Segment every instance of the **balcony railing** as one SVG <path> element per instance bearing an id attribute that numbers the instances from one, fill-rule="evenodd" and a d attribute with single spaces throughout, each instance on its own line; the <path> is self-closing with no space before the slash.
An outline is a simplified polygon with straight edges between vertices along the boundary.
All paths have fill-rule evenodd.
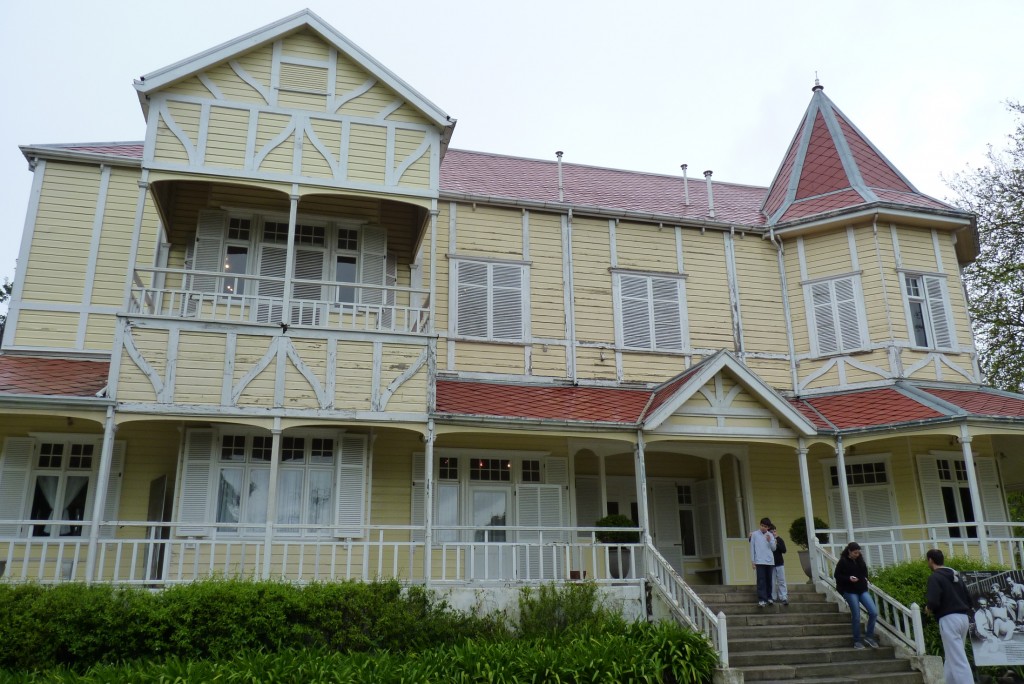
<path id="1" fill-rule="evenodd" d="M 395 525 L 368 526 L 360 538 L 338 538 L 342 532 L 326 526 L 273 525 L 268 546 L 265 525 L 211 523 L 189 527 L 207 529 L 206 537 L 173 537 L 178 523 L 103 521 L 104 529 L 118 529 L 117 537 L 98 539 L 90 571 L 88 527 L 83 527 L 83 536 L 49 537 L 0 536 L 0 581 L 54 583 L 92 579 L 97 582 L 154 586 L 165 586 L 210 577 L 266 578 L 301 583 L 316 581 L 398 579 L 404 582 L 458 585 L 489 583 L 534 583 L 586 579 L 602 583 L 641 583 L 644 576 L 643 544 L 610 545 L 598 543 L 595 534 L 609 528 L 454 527 L 434 529 L 438 539 L 451 538 L 432 544 L 429 573 L 425 568 L 426 554 L 422 527 Z M 31 521 L 9 521 L 23 529 L 31 529 Z"/>
<path id="2" fill-rule="evenodd" d="M 419 288 L 297 279 L 290 281 L 291 295 L 286 312 L 284 295 L 287 285 L 285 278 L 166 268 L 139 268 L 134 274 L 128 313 L 166 318 L 235 323 L 262 323 L 334 330 L 354 330 L 403 333 L 428 333 L 430 328 L 429 291 Z"/>

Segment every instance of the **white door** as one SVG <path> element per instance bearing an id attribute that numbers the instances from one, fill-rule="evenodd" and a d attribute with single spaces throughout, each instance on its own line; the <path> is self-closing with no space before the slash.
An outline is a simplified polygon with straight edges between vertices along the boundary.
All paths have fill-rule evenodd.
<path id="1" fill-rule="evenodd" d="M 651 488 L 652 528 L 652 535 L 655 547 L 677 572 L 682 573 L 683 561 L 683 544 L 680 521 L 681 512 L 677 488 L 674 482 L 654 483 Z"/>
<path id="2" fill-rule="evenodd" d="M 509 523 L 511 508 L 511 487 L 478 486 L 471 488 L 469 494 L 473 529 L 472 536 L 473 549 L 468 559 L 470 566 L 468 576 L 473 579 L 512 579 L 513 547 L 508 538 L 508 534 L 505 528 Z"/>

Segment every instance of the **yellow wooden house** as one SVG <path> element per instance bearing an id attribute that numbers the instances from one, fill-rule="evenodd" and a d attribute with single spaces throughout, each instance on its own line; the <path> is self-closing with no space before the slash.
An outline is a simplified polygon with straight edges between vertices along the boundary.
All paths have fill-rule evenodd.
<path id="1" fill-rule="evenodd" d="M 980 375 L 960 271 L 979 250 L 974 216 L 920 193 L 818 87 L 768 187 L 736 185 L 704 175 L 642 173 L 450 148 L 456 120 L 315 15 L 305 10 L 136 80 L 147 131 L 145 141 L 22 146 L 34 178 L 0 363 L 0 581 L 80 581 L 162 586 L 217 575 L 308 581 L 389 577 L 451 591 L 512 591 L 525 584 L 588 577 L 641 604 L 646 584 L 670 595 L 696 583 L 752 583 L 747 534 L 764 515 L 773 518 L 785 538 L 794 519 L 825 519 L 827 542 L 813 550 L 832 553 L 855 538 L 875 566 L 920 556 L 932 546 L 1018 566 L 1021 547 L 1007 523 L 1005 491 L 1024 485 L 1024 397 L 987 388 Z M 632 517 L 641 532 L 635 544 L 603 545 L 594 523 L 608 512 Z M 803 581 L 793 552 L 786 567 L 792 581 Z"/>

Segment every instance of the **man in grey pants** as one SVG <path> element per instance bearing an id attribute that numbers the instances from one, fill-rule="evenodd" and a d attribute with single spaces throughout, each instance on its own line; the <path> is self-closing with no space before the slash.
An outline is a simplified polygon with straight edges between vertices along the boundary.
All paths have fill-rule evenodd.
<path id="1" fill-rule="evenodd" d="M 926 554 L 928 564 L 932 571 L 927 584 L 926 603 L 926 611 L 937 618 L 945 655 L 944 662 L 944 674 L 946 684 L 973 684 L 974 680 L 965 650 L 964 642 L 968 632 L 969 624 L 968 612 L 971 606 L 970 596 L 961 578 L 955 570 L 945 567 L 943 553 L 937 549 L 930 549 Z"/>

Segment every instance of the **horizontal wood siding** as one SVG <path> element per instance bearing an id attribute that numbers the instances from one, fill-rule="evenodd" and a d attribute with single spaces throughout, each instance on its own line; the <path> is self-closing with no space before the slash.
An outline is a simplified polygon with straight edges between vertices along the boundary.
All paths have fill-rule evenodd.
<path id="1" fill-rule="evenodd" d="M 395 133 L 395 141 L 394 164 L 396 172 L 402 164 L 415 153 L 426 137 L 426 133 L 418 130 L 398 129 Z M 396 181 L 399 185 L 417 188 L 428 188 L 430 184 L 430 151 L 428 147 L 418 157 L 416 161 L 412 163 Z"/>
<path id="2" fill-rule="evenodd" d="M 170 498 L 174 487 L 178 453 L 181 436 L 178 422 L 132 422 L 120 425 L 116 438 L 126 443 L 118 520 L 146 520 L 149 502 L 150 483 L 161 476 L 167 476 L 167 493 Z M 140 536 L 145 534 L 144 528 L 135 528 L 134 534 Z M 119 532 L 118 537 L 127 536 L 123 532 Z M 170 509 L 165 514 L 170 517 Z"/>
<path id="3" fill-rule="evenodd" d="M 892 299 L 886 299 L 894 283 L 898 294 L 898 280 L 892 283 L 882 280 L 888 275 L 893 273 L 892 264 L 882 263 L 880 270 L 879 263 L 880 250 L 876 253 L 874 236 L 870 224 L 856 227 L 854 234 L 861 273 L 861 283 L 865 306 L 868 340 L 871 344 L 880 344 L 889 339 L 890 319 L 900 313 L 900 309 L 894 307 Z"/>
<path id="4" fill-rule="evenodd" d="M 787 329 L 783 315 L 782 290 L 775 250 L 757 236 L 740 237 L 734 238 L 734 255 L 740 299 L 740 308 L 745 350 L 749 352 L 788 353 Z"/>
<path id="5" fill-rule="evenodd" d="M 369 519 L 370 525 L 411 525 L 412 500 L 410 484 L 412 480 L 412 454 L 418 451 L 422 453 L 423 445 L 418 434 L 393 430 L 380 431 L 373 443 L 373 459 L 371 472 L 372 484 Z"/>
<path id="6" fill-rule="evenodd" d="M 530 260 L 531 328 L 534 338 L 565 340 L 566 321 L 564 299 L 563 255 L 560 216 L 530 212 L 528 218 Z M 561 365 L 556 367 L 556 375 L 565 376 L 565 352 L 561 349 Z"/>
<path id="7" fill-rule="evenodd" d="M 462 342 L 458 342 L 456 349 L 456 370 L 462 371 L 489 372 L 523 375 L 525 372 L 523 346 Z"/>
<path id="8" fill-rule="evenodd" d="M 434 329 L 439 331 L 448 330 L 449 326 L 448 299 L 448 291 L 450 279 L 449 259 L 444 256 L 448 253 L 450 215 L 448 202 L 439 202 L 436 223 L 437 244 L 431 248 L 429 244 L 429 232 L 422 253 L 425 284 L 429 284 L 429 276 L 432 261 L 435 257 L 438 261 L 434 265 L 437 288 L 437 295 L 433 305 Z M 444 365 L 445 354 L 439 345 L 438 352 L 439 365 Z M 447 344 L 444 340 L 440 340 L 438 345 Z"/>
<path id="9" fill-rule="evenodd" d="M 806 260 L 807 276 L 811 279 L 841 275 L 851 273 L 853 267 L 847 234 L 845 230 L 840 230 L 832 233 L 807 237 L 804 240 Z"/>
<path id="10" fill-rule="evenodd" d="M 239 335 L 236 340 L 234 373 L 231 386 L 237 387 L 242 378 L 247 377 L 268 351 L 270 338 L 262 336 Z M 276 359 L 272 359 L 269 365 L 261 372 L 245 387 L 238 400 L 238 405 L 247 406 L 272 407 L 274 403 L 276 372 Z"/>
<path id="11" fill-rule="evenodd" d="M 99 350 L 108 351 L 112 348 L 117 320 L 115 316 L 110 314 L 87 314 L 87 321 L 84 348 L 90 350 Z"/>
<path id="12" fill-rule="evenodd" d="M 388 121 L 428 125 L 432 123 L 417 110 L 407 103 L 405 103 L 386 117 Z"/>
<path id="13" fill-rule="evenodd" d="M 766 359 L 751 357 L 744 358 L 744 364 L 770 386 L 781 391 L 792 391 L 792 376 L 790 362 L 784 359 Z"/>
<path id="14" fill-rule="evenodd" d="M 423 364 L 414 375 L 396 387 L 385 408 L 388 412 L 417 412 L 422 413 L 426 411 L 427 383 L 427 367 Z M 380 382 L 380 388 L 382 392 L 398 381 L 401 376 L 417 363 L 425 348 L 414 345 L 385 345 L 382 351 L 382 364 Z"/>
<path id="15" fill-rule="evenodd" d="M 480 205 L 459 204 L 457 212 L 456 240 L 456 253 L 461 256 L 484 256 L 508 259 L 523 259 L 522 222 L 521 211 Z"/>
<path id="16" fill-rule="evenodd" d="M 271 87 L 271 78 L 273 61 L 272 56 L 273 50 L 272 46 L 268 45 L 239 56 L 236 60 L 245 73 L 261 85 L 268 89 Z"/>
<path id="17" fill-rule="evenodd" d="M 261 93 L 242 79 L 229 64 L 222 64 L 206 70 L 205 76 L 218 88 L 225 99 L 234 102 L 240 102 L 250 104 L 265 105 L 266 101 Z M 243 67 L 245 72 L 252 78 L 263 85 L 264 89 L 269 89 L 270 63 L 269 50 L 258 51 L 238 57 L 237 62 L 247 61 L 251 64 L 259 61 L 259 56 L 253 53 L 262 53 L 266 55 L 266 64 L 256 64 L 255 71 L 264 75 L 261 79 L 253 70 Z"/>
<path id="18" fill-rule="evenodd" d="M 223 335 L 206 333 L 182 332 L 179 337 L 179 341 L 174 398 L 175 403 L 192 404 L 220 404 L 222 379 L 225 362 L 224 353 L 225 339 Z"/>
<path id="19" fill-rule="evenodd" d="M 622 352 L 622 363 L 624 376 L 627 381 L 652 382 L 660 382 L 681 373 L 687 366 L 685 358 L 681 356 L 674 356 L 640 353 Z"/>
<path id="20" fill-rule="evenodd" d="M 91 305 L 122 308 L 124 302 L 124 291 L 131 253 L 136 208 L 139 192 L 138 184 L 139 172 L 135 170 L 112 169 L 108 185 L 95 272 L 92 282 Z M 141 265 L 151 264 L 157 232 L 157 215 L 150 199 L 147 203 L 142 235 L 139 242 L 140 251 L 137 262 Z"/>
<path id="21" fill-rule="evenodd" d="M 795 354 L 799 357 L 810 353 L 809 325 L 803 287 L 801 283 L 801 274 L 798 255 L 797 242 L 794 240 L 785 244 L 784 260 L 788 290 L 789 306 L 789 311 L 791 319 Z"/>
<path id="22" fill-rule="evenodd" d="M 337 347 L 337 371 L 336 390 L 334 400 L 336 408 L 344 410 L 369 410 L 372 405 L 372 398 L 371 394 L 373 365 L 373 352 L 372 345 L 358 342 L 339 340 Z"/>
<path id="23" fill-rule="evenodd" d="M 327 96 L 318 94 L 298 92 L 293 92 L 281 90 L 278 96 L 278 106 L 286 108 L 308 110 L 318 112 L 322 112 L 326 111 L 327 101 Z"/>
<path id="24" fill-rule="evenodd" d="M 928 273 L 934 273 L 938 271 L 938 265 L 936 261 L 934 248 L 930 230 L 916 228 L 898 227 L 897 232 L 902 268 L 918 270 Z"/>
<path id="25" fill-rule="evenodd" d="M 834 366 L 807 385 L 805 389 L 821 389 L 839 385 L 840 378 L 838 368 Z M 800 365 L 800 375 L 801 383 L 802 381 L 830 361 L 821 361 L 817 362 L 805 362 Z"/>
<path id="26" fill-rule="evenodd" d="M 615 344 L 614 321 L 609 237 L 607 220 L 577 217 L 573 219 L 572 238 L 576 337 L 578 341 Z"/>
<path id="27" fill-rule="evenodd" d="M 393 91 L 378 81 L 371 88 L 357 96 L 345 102 L 337 113 L 350 116 L 370 118 L 376 118 L 384 110 L 399 99 Z M 347 94 L 354 90 L 362 90 L 362 86 L 369 77 L 368 73 L 360 71 L 361 76 L 355 76 L 356 82 L 353 86 L 347 88 L 343 91 L 339 89 L 339 94 Z M 342 78 L 341 70 L 339 64 L 339 86 Z M 354 74 L 345 76 L 346 80 L 353 78 Z"/>
<path id="28" fill-rule="evenodd" d="M 208 98 L 212 97 L 212 93 L 201 81 L 197 76 L 190 76 L 160 91 L 170 94 L 201 98 Z"/>
<path id="29" fill-rule="evenodd" d="M 284 115 L 261 112 L 258 117 L 258 124 L 255 149 L 258 158 L 263 153 L 271 142 L 286 129 L 291 122 L 291 118 Z M 271 149 L 260 164 L 258 168 L 262 171 L 291 174 L 293 170 L 293 153 L 295 142 L 295 135 L 293 131 L 285 140 Z"/>
<path id="30" fill-rule="evenodd" d="M 78 313 L 62 312 L 38 311 L 23 309 L 19 315 L 15 338 L 13 344 L 19 346 L 54 347 L 74 347 L 74 342 L 76 338 L 79 318 Z"/>
<path id="31" fill-rule="evenodd" d="M 249 118 L 248 111 L 232 108 L 212 106 L 210 111 L 209 134 L 207 142 L 205 164 L 213 166 L 239 169 L 244 168 Z"/>
<path id="32" fill-rule="evenodd" d="M 632 223 L 621 221 L 616 228 L 616 249 L 619 267 L 632 270 L 676 273 L 678 269 L 674 227 Z"/>
<path id="33" fill-rule="evenodd" d="M 616 375 L 615 353 L 609 349 L 604 350 L 584 347 L 578 347 L 576 351 L 576 364 L 578 377 L 589 379 L 614 380 Z M 561 357 L 562 363 L 560 369 L 560 377 L 565 377 L 565 356 L 563 347 L 551 348 L 551 353 Z M 537 352 L 535 347 L 534 356 L 534 363 L 536 364 Z M 536 369 L 534 374 L 539 374 Z"/>
<path id="34" fill-rule="evenodd" d="M 699 231 L 689 230 L 683 234 L 683 248 L 687 278 L 686 285 L 691 347 L 701 349 L 733 349 L 735 345 L 733 339 L 730 296 L 726 266 L 724 241 L 721 232 L 709 231 L 702 235 Z"/>
<path id="35" fill-rule="evenodd" d="M 566 351 L 564 345 L 534 345 L 531 354 L 531 374 L 539 376 L 545 376 L 561 378 L 567 377 L 566 364 Z M 587 377 L 591 377 L 593 373 L 592 369 L 585 371 Z M 610 377 L 614 378 L 614 365 L 612 365 Z M 578 365 L 580 360 L 579 355 L 577 359 Z M 581 377 L 585 373 L 581 370 Z"/>
<path id="36" fill-rule="evenodd" d="M 348 152 L 348 180 L 359 181 L 381 185 L 385 183 L 386 130 L 383 126 L 353 123 L 351 127 L 350 140 Z"/>
<path id="37" fill-rule="evenodd" d="M 187 164 L 189 161 L 188 153 L 183 143 L 174 135 L 162 119 L 158 122 L 154 152 L 154 157 L 157 161 L 178 163 L 179 164 Z"/>
<path id="38" fill-rule="evenodd" d="M 286 363 L 285 388 L 285 408 L 305 408 L 316 409 L 321 407 L 314 387 L 298 369 L 290 358 Z M 316 383 L 322 391 L 325 387 L 328 370 L 327 365 L 327 342 L 323 340 L 310 340 L 293 337 L 290 342 L 306 368 L 313 376 Z"/>
<path id="39" fill-rule="evenodd" d="M 327 60 L 329 56 L 330 46 L 320 37 L 311 31 L 303 30 L 286 36 L 282 40 L 282 55 L 314 60 Z"/>

